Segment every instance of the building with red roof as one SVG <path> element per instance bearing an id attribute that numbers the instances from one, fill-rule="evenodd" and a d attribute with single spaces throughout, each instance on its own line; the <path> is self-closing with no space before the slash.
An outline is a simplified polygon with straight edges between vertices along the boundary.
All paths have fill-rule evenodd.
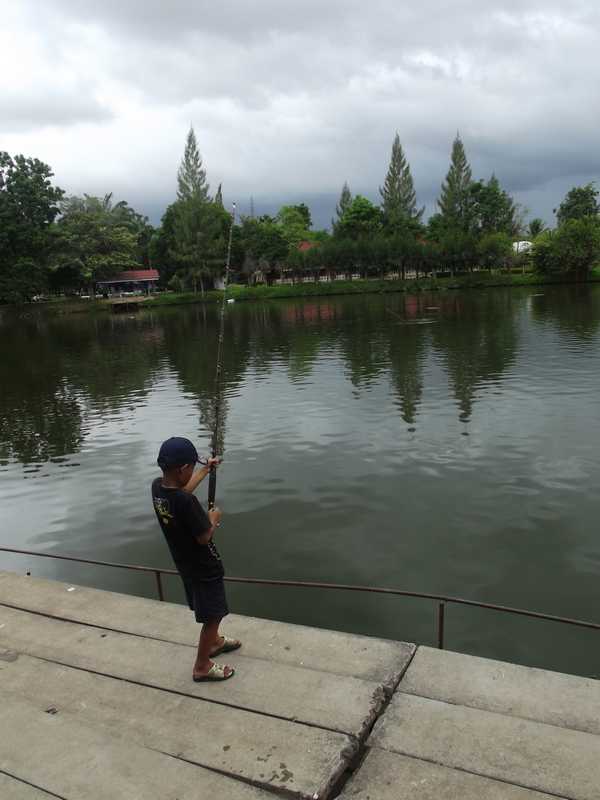
<path id="1" fill-rule="evenodd" d="M 97 291 L 102 294 L 111 294 L 149 292 L 154 291 L 160 277 L 157 269 L 143 269 L 141 270 L 130 270 L 118 273 L 110 278 L 102 281 L 97 281 Z"/>

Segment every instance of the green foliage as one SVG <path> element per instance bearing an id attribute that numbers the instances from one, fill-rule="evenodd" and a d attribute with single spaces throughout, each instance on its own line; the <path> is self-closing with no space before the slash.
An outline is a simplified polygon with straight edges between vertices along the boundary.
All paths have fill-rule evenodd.
<path id="1" fill-rule="evenodd" d="M 339 238 L 358 239 L 375 235 L 381 231 L 382 227 L 382 217 L 381 210 L 367 199 L 360 195 L 357 195 L 346 209 L 336 228 L 335 235 Z"/>
<path id="2" fill-rule="evenodd" d="M 175 274 L 178 265 L 175 256 L 175 245 L 176 233 L 175 228 L 176 204 L 171 204 L 167 208 L 162 218 L 160 227 L 153 233 L 148 246 L 148 253 L 151 264 L 160 272 L 160 283 L 163 287 L 167 286 Z"/>
<path id="3" fill-rule="evenodd" d="M 31 300 L 37 294 L 45 290 L 48 284 L 47 270 L 43 267 L 39 260 L 24 256 L 15 257 L 0 262 L 0 303 L 18 303 Z"/>
<path id="4" fill-rule="evenodd" d="M 292 207 L 300 214 L 303 220 L 305 228 L 307 231 L 311 229 L 312 225 L 312 221 L 311 214 L 309 207 L 304 203 L 300 203 Z"/>
<path id="5" fill-rule="evenodd" d="M 277 221 L 281 229 L 282 236 L 286 240 L 290 252 L 297 248 L 298 244 L 302 241 L 310 237 L 311 218 L 310 211 L 304 203 L 297 205 L 287 205 L 282 207 L 278 213 L 277 217 Z"/>
<path id="6" fill-rule="evenodd" d="M 502 189 L 496 176 L 492 175 L 487 183 L 481 180 L 471 184 L 470 189 L 472 204 L 470 212 L 472 216 L 472 223 L 474 231 L 479 234 L 503 233 L 509 236 L 515 236 L 518 232 L 517 208 L 512 198 Z"/>
<path id="7" fill-rule="evenodd" d="M 193 199 L 206 202 L 209 198 L 209 185 L 206 180 L 206 176 L 193 127 L 190 127 L 188 134 L 183 158 L 177 176 L 177 200 L 184 201 Z"/>
<path id="8" fill-rule="evenodd" d="M 478 260 L 477 245 L 477 238 L 471 233 L 456 228 L 454 229 L 446 229 L 439 243 L 439 258 L 441 269 L 453 272 L 462 272 L 471 270 L 476 265 Z"/>
<path id="9" fill-rule="evenodd" d="M 549 275 L 561 275 L 570 276 L 578 280 L 587 277 L 600 258 L 600 223 L 597 219 L 590 217 L 575 219 L 567 219 L 555 232 L 547 231 L 539 236 L 535 243 L 532 253 L 532 261 L 536 271 Z"/>
<path id="10" fill-rule="evenodd" d="M 511 237 L 505 233 L 492 232 L 482 236 L 477 243 L 476 250 L 480 267 L 491 269 L 508 267 L 512 263 L 513 250 Z"/>
<path id="11" fill-rule="evenodd" d="M 323 229 L 322 230 L 310 231 L 310 240 L 317 243 L 323 243 L 329 241 L 331 238 L 331 234 L 327 230 Z"/>
<path id="12" fill-rule="evenodd" d="M 597 218 L 600 210 L 597 199 L 599 193 L 596 189 L 593 183 L 589 183 L 582 187 L 575 187 L 570 190 L 556 212 L 558 225 L 560 226 L 571 220 L 580 220 L 586 218 Z"/>
<path id="13" fill-rule="evenodd" d="M 114 204 L 112 198 L 112 192 L 100 198 L 84 194 L 83 198 L 79 197 L 69 197 L 61 205 L 61 211 L 62 215 L 79 212 L 105 219 L 108 225 L 125 229 L 132 233 L 136 238 L 135 255 L 136 266 L 148 268 L 150 264 L 150 243 L 155 233 L 154 229 L 148 222 L 148 218 L 138 213 L 124 200 Z"/>
<path id="14" fill-rule="evenodd" d="M 38 160 L 18 155 L 13 158 L 8 153 L 0 151 L 0 302 L 17 302 L 29 299 L 46 286 L 46 265 L 52 237 L 51 226 L 59 211 L 59 204 L 64 192 L 51 184 L 53 174 L 49 166 Z"/>
<path id="15" fill-rule="evenodd" d="M 428 221 L 426 231 L 426 235 L 427 239 L 433 242 L 440 242 L 446 231 L 446 223 L 443 217 L 439 212 L 431 216 Z"/>
<path id="16" fill-rule="evenodd" d="M 418 210 L 416 200 L 416 194 L 410 168 L 403 151 L 397 132 L 392 147 L 390 163 L 383 187 L 380 187 L 379 191 L 382 198 L 382 209 L 385 226 L 390 230 L 409 229 L 418 230 L 422 216 L 424 212 L 424 207 Z"/>
<path id="17" fill-rule="evenodd" d="M 345 182 L 342 189 L 339 200 L 336 206 L 336 219 L 331 222 L 334 234 L 338 225 L 344 214 L 351 204 L 353 198 L 348 183 Z"/>
<path id="18" fill-rule="evenodd" d="M 548 229 L 538 236 L 531 253 L 532 264 L 536 272 L 543 274 L 551 274 L 555 273 L 560 274 L 561 269 L 554 256 L 553 239 L 553 232 Z"/>
<path id="19" fill-rule="evenodd" d="M 546 230 L 546 226 L 544 222 L 541 218 L 535 218 L 530 221 L 527 229 L 526 234 L 530 240 L 534 240 L 541 234 Z"/>
<path id="20" fill-rule="evenodd" d="M 112 204 L 111 194 L 101 198 L 89 196 L 68 198 L 61 203 L 61 216 L 56 226 L 56 237 L 51 259 L 51 267 L 55 274 L 54 281 L 76 289 L 83 285 L 92 286 L 94 282 L 108 278 L 120 271 L 139 267 L 138 254 L 139 234 L 146 224 L 144 219 L 125 203 Z"/>
<path id="21" fill-rule="evenodd" d="M 222 208 L 224 207 L 223 199 L 222 194 L 222 184 L 219 184 L 214 200 L 214 203 Z"/>
<path id="22" fill-rule="evenodd" d="M 460 136 L 458 134 L 452 146 L 451 164 L 445 180 L 442 186 L 441 193 L 438 203 L 443 224 L 447 228 L 468 231 L 472 223 L 472 196 L 471 192 L 472 174 Z"/>
<path id="23" fill-rule="evenodd" d="M 201 195 L 193 195 L 184 200 L 178 200 L 173 206 L 173 247 L 170 254 L 178 268 L 178 288 L 182 283 L 190 285 L 196 292 L 199 283 L 202 293 L 204 290 L 204 281 L 211 283 L 223 273 L 226 261 L 227 243 L 231 217 L 220 205 L 202 200 Z"/>
<path id="24" fill-rule="evenodd" d="M 258 219 L 246 218 L 242 220 L 240 235 L 241 243 L 249 266 L 263 266 L 269 269 L 274 269 L 280 266 L 288 254 L 289 246 L 281 227 L 274 219 L 268 216 L 264 216 Z"/>

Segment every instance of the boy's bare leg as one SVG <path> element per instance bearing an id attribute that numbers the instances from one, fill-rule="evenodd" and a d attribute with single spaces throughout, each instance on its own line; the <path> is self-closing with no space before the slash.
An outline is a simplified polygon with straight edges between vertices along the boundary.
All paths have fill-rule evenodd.
<path id="1" fill-rule="evenodd" d="M 193 677 L 200 677 L 207 674 L 213 663 L 210 659 L 210 654 L 216 647 L 219 637 L 219 631 L 220 619 L 203 623 L 199 641 L 197 655 L 193 670 Z M 226 676 L 232 672 L 232 668 L 228 666 L 224 666 Z"/>

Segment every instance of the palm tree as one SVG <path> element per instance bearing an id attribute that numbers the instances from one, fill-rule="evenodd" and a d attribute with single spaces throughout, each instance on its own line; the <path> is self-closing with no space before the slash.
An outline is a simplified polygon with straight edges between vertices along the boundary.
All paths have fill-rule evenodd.
<path id="1" fill-rule="evenodd" d="M 544 222 L 541 218 L 535 218 L 530 221 L 527 231 L 527 235 L 531 240 L 535 240 L 538 236 L 546 230 L 546 226 Z"/>

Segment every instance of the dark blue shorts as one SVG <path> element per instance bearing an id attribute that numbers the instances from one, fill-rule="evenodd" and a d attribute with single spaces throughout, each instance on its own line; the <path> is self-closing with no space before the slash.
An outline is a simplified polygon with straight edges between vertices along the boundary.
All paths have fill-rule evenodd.
<path id="1" fill-rule="evenodd" d="M 182 577 L 189 608 L 194 611 L 196 621 L 200 623 L 210 622 L 219 620 L 228 615 L 229 610 L 226 598 L 224 582 L 222 578 L 204 581 L 194 580 L 186 577 Z"/>

